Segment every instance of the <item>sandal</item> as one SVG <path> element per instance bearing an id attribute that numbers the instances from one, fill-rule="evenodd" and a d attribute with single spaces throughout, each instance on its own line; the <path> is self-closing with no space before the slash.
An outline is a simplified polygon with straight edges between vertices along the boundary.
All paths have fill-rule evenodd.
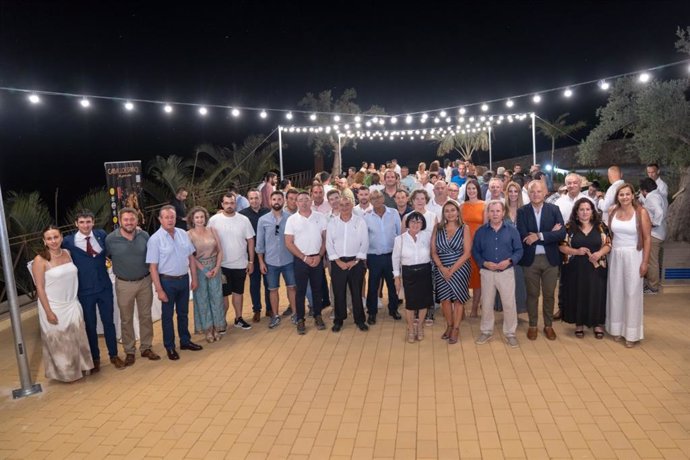
<path id="1" fill-rule="evenodd" d="M 453 330 L 452 326 L 447 326 L 446 330 L 445 331 L 441 337 L 444 340 L 448 340 L 451 336 L 452 328 Z"/>
<path id="2" fill-rule="evenodd" d="M 576 329 L 575 332 L 575 336 L 578 338 L 583 338 L 584 336 L 584 330 L 582 329 Z"/>
<path id="3" fill-rule="evenodd" d="M 419 325 L 417 329 L 417 334 L 416 334 L 418 342 L 419 341 L 423 341 L 424 337 L 424 327 L 423 323 Z"/>
<path id="4" fill-rule="evenodd" d="M 448 340 L 448 343 L 451 344 L 455 344 L 458 342 L 459 332 L 459 328 L 453 328 L 450 336 Z"/>
<path id="5" fill-rule="evenodd" d="M 594 330 L 594 334 L 596 339 L 603 339 L 604 335 L 605 335 L 603 330 L 601 327 L 597 326 Z"/>
<path id="6" fill-rule="evenodd" d="M 416 334 L 414 330 L 410 331 L 411 330 L 408 330 L 407 337 L 407 342 L 410 343 L 415 343 L 416 339 Z"/>

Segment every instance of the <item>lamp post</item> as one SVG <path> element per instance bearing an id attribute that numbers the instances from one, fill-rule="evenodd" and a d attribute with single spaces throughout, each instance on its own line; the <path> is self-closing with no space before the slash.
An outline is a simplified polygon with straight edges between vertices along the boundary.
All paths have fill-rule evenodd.
<path id="1" fill-rule="evenodd" d="M 11 321 L 14 337 L 15 352 L 18 365 L 21 384 L 21 388 L 12 391 L 13 398 L 16 399 L 42 392 L 41 385 L 32 383 L 29 366 L 26 346 L 24 342 L 15 281 L 12 261 L 10 251 L 9 240 L 5 216 L 4 205 L 1 185 L 0 187 L 0 251 L 2 254 L 2 262 Z"/>

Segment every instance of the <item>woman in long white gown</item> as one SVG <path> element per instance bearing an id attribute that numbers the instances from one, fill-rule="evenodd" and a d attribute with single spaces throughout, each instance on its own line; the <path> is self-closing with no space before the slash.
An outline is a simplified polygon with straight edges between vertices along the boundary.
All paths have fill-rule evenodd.
<path id="1" fill-rule="evenodd" d="M 31 269 L 37 290 L 39 318 L 43 345 L 43 357 L 46 377 L 52 379 L 65 382 L 71 382 L 81 379 L 85 372 L 93 368 L 93 364 L 85 328 L 82 308 L 77 297 L 78 283 L 77 270 L 68 251 L 61 248 L 62 236 L 58 228 L 51 225 L 43 231 L 44 250 L 35 257 L 31 265 Z"/>
<path id="2" fill-rule="evenodd" d="M 643 317 L 643 280 L 648 268 L 651 243 L 651 222 L 647 211 L 635 201 L 633 186 L 627 183 L 620 186 L 615 196 L 615 205 L 609 213 L 610 219 L 610 229 L 612 233 L 612 249 L 609 256 L 609 265 L 606 306 L 606 330 L 618 341 L 625 341 L 626 347 L 631 348 L 644 338 Z"/>

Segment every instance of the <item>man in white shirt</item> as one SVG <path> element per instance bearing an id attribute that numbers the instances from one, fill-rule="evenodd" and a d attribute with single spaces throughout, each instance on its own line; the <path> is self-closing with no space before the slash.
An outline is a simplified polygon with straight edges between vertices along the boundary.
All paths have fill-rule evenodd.
<path id="1" fill-rule="evenodd" d="M 314 182 L 310 190 L 310 196 L 312 200 L 312 210 L 319 212 L 325 215 L 332 209 L 328 203 L 325 199 L 325 193 L 323 185 Z"/>
<path id="2" fill-rule="evenodd" d="M 329 222 L 333 217 L 338 217 L 339 213 L 340 201 L 340 192 L 335 189 L 331 189 L 327 194 L 327 200 L 331 209 L 329 211 L 327 215 Z"/>
<path id="3" fill-rule="evenodd" d="M 235 327 L 247 330 L 252 328 L 242 317 L 242 311 L 244 287 L 247 274 L 251 275 L 254 269 L 255 250 L 254 243 L 255 233 L 249 219 L 245 216 L 236 212 L 236 195 L 231 192 L 224 195 L 221 202 L 222 212 L 214 215 L 209 219 L 208 227 L 216 229 L 223 252 L 223 260 L 221 264 L 222 273 L 226 280 L 223 286 L 223 295 L 225 299 L 225 311 L 229 310 L 231 296 L 236 318 L 234 322 Z"/>
<path id="4" fill-rule="evenodd" d="M 361 217 L 365 214 L 371 211 L 373 208 L 369 201 L 370 192 L 368 187 L 362 185 L 357 192 L 357 197 L 359 204 L 353 209 L 353 213 Z"/>
<path id="5" fill-rule="evenodd" d="M 581 184 L 582 184 L 580 176 L 576 173 L 570 173 L 565 178 L 566 193 L 558 198 L 554 204 L 559 207 L 564 222 L 566 223 L 569 221 L 574 203 L 581 198 L 586 198 L 592 201 L 588 194 L 581 191 Z"/>
<path id="6" fill-rule="evenodd" d="M 658 164 L 654 163 L 647 164 L 646 170 L 648 177 L 654 180 L 657 186 L 657 192 L 668 202 L 668 187 L 666 183 L 660 178 L 660 172 Z"/>
<path id="7" fill-rule="evenodd" d="M 295 302 L 297 327 L 298 334 L 303 336 L 306 332 L 305 321 L 305 301 L 307 285 L 309 283 L 314 293 L 322 292 L 325 279 L 323 264 L 323 258 L 325 254 L 325 233 L 327 226 L 327 219 L 323 214 L 312 210 L 312 204 L 310 196 L 305 192 L 300 192 L 298 196 L 298 212 L 288 218 L 285 230 L 285 243 L 288 250 L 294 257 L 294 267 L 296 287 L 296 298 Z M 322 331 L 326 327 L 321 315 L 323 299 L 315 294 L 312 305 L 316 328 Z"/>
<path id="8" fill-rule="evenodd" d="M 504 200 L 503 191 L 503 184 L 502 180 L 497 177 L 494 177 L 489 180 L 487 197 L 485 197 L 485 201 L 496 200 Z"/>
<path id="9" fill-rule="evenodd" d="M 401 166 L 398 165 L 398 161 L 395 158 L 391 160 L 391 162 L 392 168 L 398 176 L 398 178 L 401 174 Z"/>
<path id="10" fill-rule="evenodd" d="M 608 211 L 615 203 L 615 197 L 618 189 L 624 182 L 622 178 L 622 173 L 619 167 L 615 165 L 608 168 L 608 179 L 610 184 L 611 184 L 607 190 L 603 200 L 600 200 L 598 204 L 599 208 L 602 212 L 602 220 L 604 223 L 608 223 Z"/>
<path id="11" fill-rule="evenodd" d="M 656 183 L 651 176 L 640 181 L 640 194 L 645 197 L 644 206 L 649 214 L 652 227 L 651 230 L 651 247 L 647 272 L 645 276 L 646 284 L 644 292 L 647 294 L 657 294 L 660 286 L 660 275 L 659 256 L 662 244 L 666 236 L 666 220 L 668 204 L 666 199 L 659 191 Z"/>
<path id="12" fill-rule="evenodd" d="M 450 182 L 447 187 L 448 195 L 449 199 L 453 200 L 459 204 L 460 204 L 464 201 L 464 197 L 460 197 L 460 190 L 459 186 L 455 183 L 454 182 Z"/>
<path id="13" fill-rule="evenodd" d="M 435 213 L 437 216 L 438 221 L 441 221 L 443 215 L 442 209 L 445 204 L 448 200 L 447 185 L 445 181 L 440 178 L 434 185 L 434 190 L 433 197 L 427 205 L 427 209 Z"/>
<path id="14" fill-rule="evenodd" d="M 368 229 L 364 219 L 353 214 L 354 201 L 348 196 L 342 196 L 340 202 L 340 214 L 329 221 L 326 233 L 326 249 L 331 265 L 331 280 L 334 293 L 335 314 L 332 332 L 340 331 L 347 316 L 346 293 L 348 287 L 352 300 L 352 311 L 355 323 L 361 331 L 367 331 L 368 327 L 365 321 L 365 316 L 362 301 L 362 294 L 365 271 L 365 264 L 369 242 L 368 235 Z"/>

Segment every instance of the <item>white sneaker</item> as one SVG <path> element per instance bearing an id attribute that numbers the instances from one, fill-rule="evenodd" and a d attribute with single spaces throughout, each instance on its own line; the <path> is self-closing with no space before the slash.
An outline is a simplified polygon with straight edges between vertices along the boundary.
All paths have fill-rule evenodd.
<path id="1" fill-rule="evenodd" d="M 380 298 L 379 296 L 377 305 L 378 309 L 383 309 L 384 307 L 383 298 Z"/>
<path id="2" fill-rule="evenodd" d="M 518 348 L 519 346 L 517 339 L 515 336 L 509 336 L 505 338 L 506 340 L 507 345 L 512 348 Z"/>
<path id="3" fill-rule="evenodd" d="M 488 343 L 494 337 L 490 334 L 486 333 L 481 333 L 481 335 L 479 336 L 475 342 L 476 344 L 481 345 Z"/>

